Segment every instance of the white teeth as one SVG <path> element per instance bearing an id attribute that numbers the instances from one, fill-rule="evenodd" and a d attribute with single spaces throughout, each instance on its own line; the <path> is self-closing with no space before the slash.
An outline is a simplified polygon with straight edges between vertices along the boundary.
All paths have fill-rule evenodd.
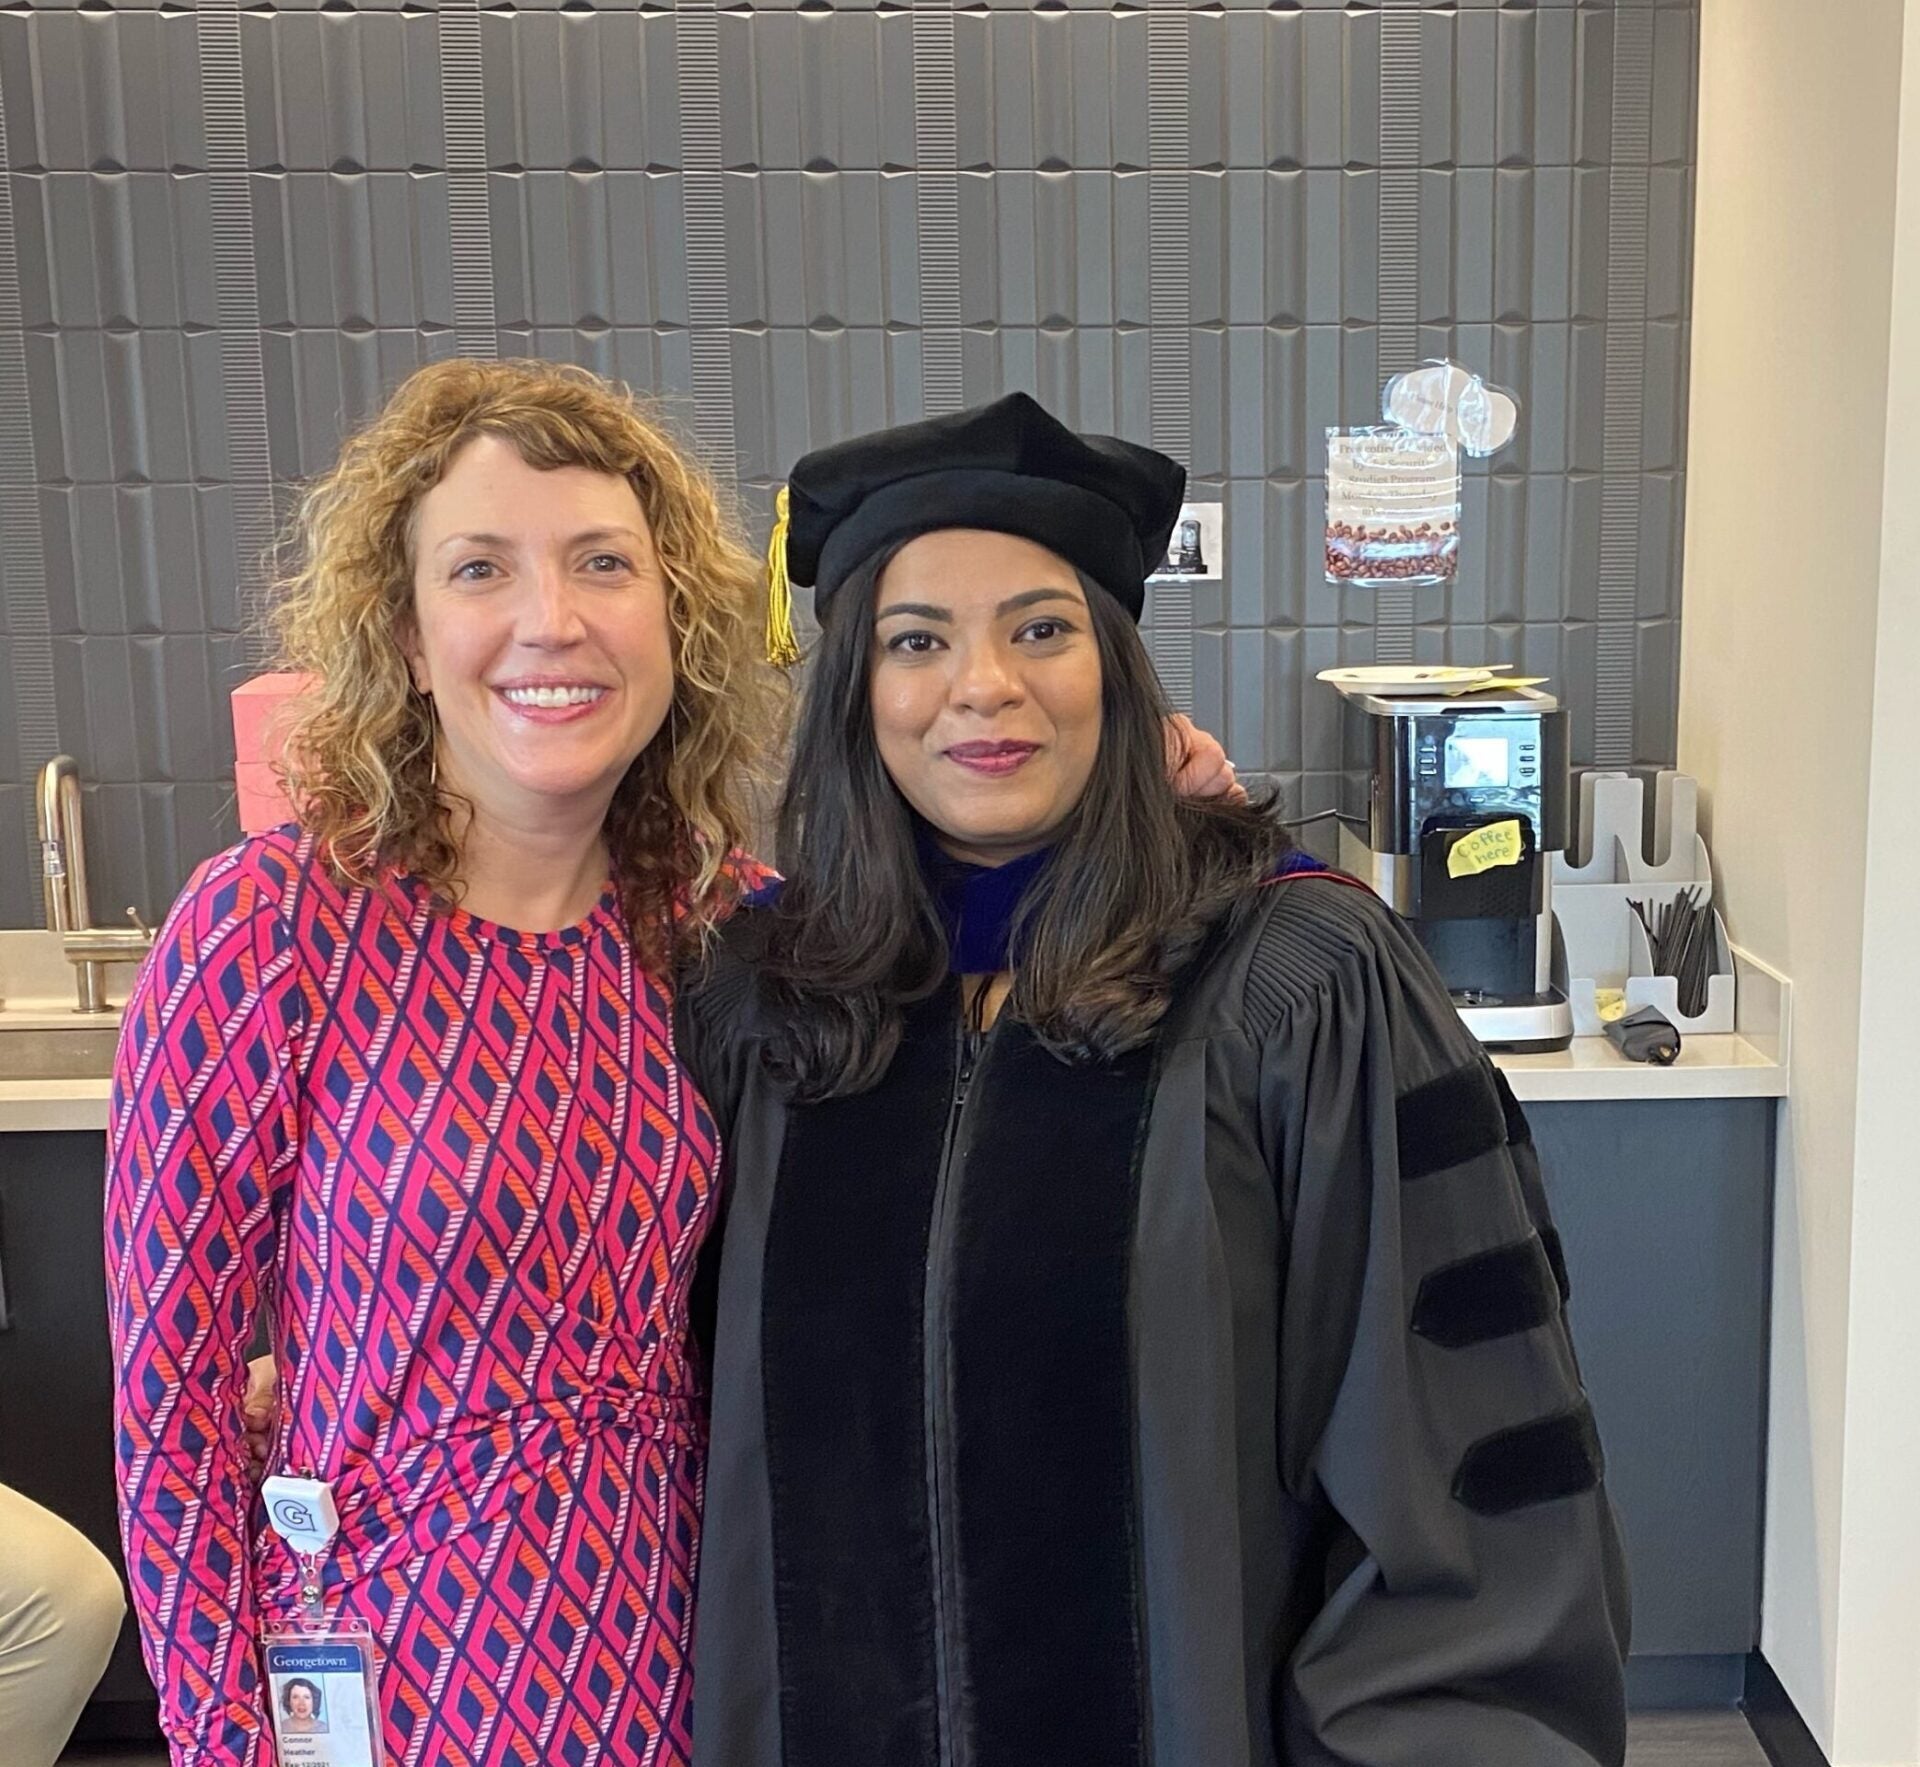
<path id="1" fill-rule="evenodd" d="M 558 708 L 591 703 L 604 695 L 606 689 L 594 686 L 539 686 L 503 689 L 503 695 L 512 705 L 545 708 Z"/>

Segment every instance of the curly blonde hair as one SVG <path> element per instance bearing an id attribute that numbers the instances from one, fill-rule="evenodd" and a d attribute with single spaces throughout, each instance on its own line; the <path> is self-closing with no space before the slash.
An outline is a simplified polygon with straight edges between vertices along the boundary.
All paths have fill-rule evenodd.
<path id="1" fill-rule="evenodd" d="M 335 465 L 304 492 L 292 530 L 296 565 L 281 578 L 274 617 L 281 667 L 315 677 L 289 729 L 282 771 L 297 815 L 343 881 L 377 887 L 393 871 L 414 875 L 451 902 L 459 900 L 461 855 L 448 798 L 435 784 L 432 705 L 414 688 L 405 648 L 413 617 L 413 522 L 419 504 L 466 442 L 484 434 L 504 439 L 536 470 L 575 466 L 625 477 L 642 503 L 666 585 L 676 689 L 664 726 L 619 782 L 603 830 L 635 951 L 655 968 L 696 947 L 731 905 L 741 884 L 733 857 L 748 835 L 750 795 L 775 740 L 784 706 L 777 676 L 765 660 L 762 573 L 711 479 L 684 454 L 630 389 L 568 364 L 454 359 L 424 367 L 405 380 L 371 422 L 347 440 Z"/>

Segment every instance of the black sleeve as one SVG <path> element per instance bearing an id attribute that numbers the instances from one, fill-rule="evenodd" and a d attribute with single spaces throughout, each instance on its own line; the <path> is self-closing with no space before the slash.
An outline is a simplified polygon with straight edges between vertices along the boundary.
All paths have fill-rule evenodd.
<path id="1" fill-rule="evenodd" d="M 1283 1479 L 1295 1499 L 1324 1516 L 1331 1539 L 1323 1600 L 1277 1683 L 1283 1757 L 1303 1767 L 1617 1767 L 1624 1757 L 1628 1588 L 1597 1435 L 1563 1316 L 1563 1268 L 1523 1120 L 1414 939 L 1372 896 L 1323 881 L 1301 880 L 1273 916 L 1249 977 L 1249 1004 L 1263 1031 L 1262 1112 L 1285 1222 L 1278 1437 Z"/>
<path id="2" fill-rule="evenodd" d="M 690 1325 L 707 1367 L 711 1367 L 717 1317 L 718 1283 L 729 1193 L 725 1162 L 751 1063 L 759 1060 L 759 1044 L 755 1031 L 754 951 L 762 931 L 755 910 L 741 909 L 716 938 L 701 961 L 686 968 L 676 981 L 674 1005 L 674 1045 L 679 1067 L 706 1100 L 719 1129 L 722 1161 L 718 1208 L 699 1253 L 689 1296 Z"/>
<path id="3" fill-rule="evenodd" d="M 674 1000 L 675 1053 L 680 1066 L 706 1099 L 724 1138 L 730 1135 L 751 1063 L 759 1059 L 755 979 L 756 956 L 764 940 L 767 921 L 763 911 L 741 908 L 719 933 L 701 959 L 685 967 L 676 980 Z"/>

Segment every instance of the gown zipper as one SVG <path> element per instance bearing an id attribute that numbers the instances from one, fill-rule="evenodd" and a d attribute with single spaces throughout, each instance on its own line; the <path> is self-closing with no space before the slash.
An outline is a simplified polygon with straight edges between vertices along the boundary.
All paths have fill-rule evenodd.
<path id="1" fill-rule="evenodd" d="M 970 1086 L 986 1042 L 986 1033 L 973 1028 L 964 1009 L 960 1021 L 954 1085 L 934 1197 L 928 1250 L 923 1321 L 926 1393 L 926 1446 L 934 1569 L 933 1589 L 936 1662 L 936 1741 L 939 1767 L 962 1767 L 950 1721 L 959 1673 L 956 1579 L 948 1514 L 951 1492 L 947 1330 L 949 1275 L 958 1184 L 955 1175 L 963 1119 Z"/>

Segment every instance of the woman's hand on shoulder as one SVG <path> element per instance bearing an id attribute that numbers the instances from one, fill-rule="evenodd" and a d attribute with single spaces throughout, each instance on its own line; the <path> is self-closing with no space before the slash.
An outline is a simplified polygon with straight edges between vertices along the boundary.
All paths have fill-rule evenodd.
<path id="1" fill-rule="evenodd" d="M 1177 795 L 1186 798 L 1206 799 L 1221 798 L 1233 803 L 1246 802 L 1248 793 L 1237 780 L 1235 768 L 1218 739 L 1195 725 L 1185 714 L 1173 714 L 1166 722 L 1168 773 Z"/>

